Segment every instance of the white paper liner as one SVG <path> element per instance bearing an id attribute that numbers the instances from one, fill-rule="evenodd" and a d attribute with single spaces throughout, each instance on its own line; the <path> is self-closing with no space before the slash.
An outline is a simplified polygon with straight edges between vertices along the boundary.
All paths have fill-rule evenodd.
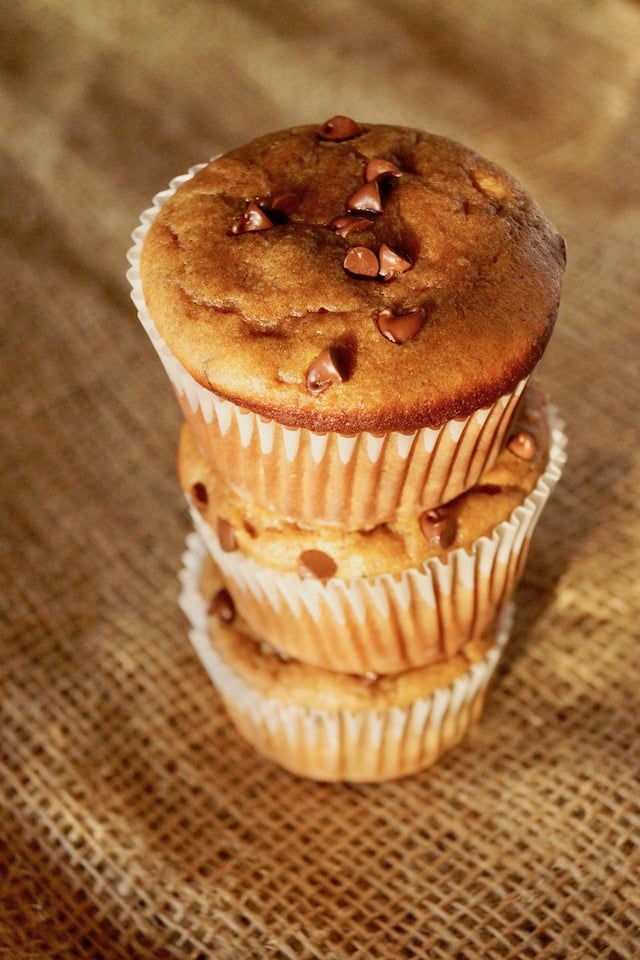
<path id="1" fill-rule="evenodd" d="M 224 478 L 238 493 L 290 518 L 306 522 L 337 523 L 355 529 L 384 522 L 400 509 L 431 508 L 449 500 L 473 484 L 496 458 L 518 400 L 527 382 L 525 377 L 512 392 L 461 420 L 451 420 L 437 429 L 423 428 L 409 434 L 392 432 L 379 436 L 366 432 L 348 436 L 337 433 L 315 433 L 303 428 L 291 428 L 261 417 L 222 398 L 199 384 L 175 357 L 159 333 L 146 308 L 140 277 L 140 254 L 146 234 L 157 213 L 177 189 L 207 164 L 200 164 L 172 180 L 167 189 L 154 196 L 151 207 L 142 213 L 139 226 L 132 232 L 133 245 L 127 254 L 130 266 L 127 275 L 138 316 L 164 366 L 185 415 L 205 455 L 215 461 Z M 272 469 L 256 470 L 257 458 L 272 460 Z M 312 467 L 326 464 L 326 472 L 317 471 L 314 484 Z M 295 460 L 301 466 L 297 472 L 286 468 Z M 304 485 L 297 478 L 305 475 Z"/>
<path id="2" fill-rule="evenodd" d="M 222 550 L 216 533 L 188 501 L 193 523 L 215 561 L 242 617 L 272 645 L 306 662 L 345 672 L 394 672 L 453 655 L 468 638 L 480 636 L 512 592 L 524 565 L 533 533 L 546 502 L 561 475 L 566 458 L 564 425 L 553 406 L 548 411 L 551 443 L 548 463 L 531 494 L 488 536 L 481 537 L 468 549 L 460 548 L 450 551 L 444 560 L 437 557 L 400 574 L 321 581 L 273 570 L 238 552 Z"/>
<path id="3" fill-rule="evenodd" d="M 355 711 L 347 709 L 328 711 L 311 702 L 306 706 L 266 697 L 248 684 L 224 662 L 211 643 L 206 602 L 198 588 L 201 569 L 207 550 L 200 537 L 194 533 L 188 536 L 180 578 L 181 584 L 180 605 L 191 624 L 190 639 L 203 666 L 220 693 L 231 718 L 241 734 L 261 752 L 294 773 L 322 780 L 378 781 L 406 775 L 428 766 L 463 738 L 472 724 L 480 718 L 488 688 L 508 639 L 513 619 L 513 603 L 506 606 L 497 625 L 495 642 L 486 655 L 451 683 L 415 700 L 407 706 L 395 706 L 385 709 Z"/>

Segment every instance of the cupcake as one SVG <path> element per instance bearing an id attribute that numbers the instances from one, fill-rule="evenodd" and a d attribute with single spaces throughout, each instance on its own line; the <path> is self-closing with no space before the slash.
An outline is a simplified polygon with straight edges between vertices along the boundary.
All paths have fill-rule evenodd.
<path id="1" fill-rule="evenodd" d="M 318 126 L 301 126 L 263 136 L 177 178 L 143 215 L 130 256 L 129 276 L 140 317 L 163 361 L 201 451 L 236 494 L 297 523 L 333 525 L 350 530 L 373 528 L 401 514 L 433 509 L 474 485 L 497 458 L 523 389 L 544 350 L 555 322 L 564 263 L 564 243 L 534 200 L 509 174 L 465 147 L 441 137 L 402 127 L 357 123 L 343 116 Z"/>
<path id="2" fill-rule="evenodd" d="M 256 637 L 239 616 L 214 564 L 196 533 L 189 535 L 182 573 L 181 605 L 192 625 L 191 639 L 197 653 L 218 690 L 229 715 L 240 734 L 262 754 L 295 774 L 323 781 L 381 781 L 405 776 L 427 767 L 460 742 L 481 716 L 489 686 L 508 638 L 512 612 L 508 606 L 499 623 L 480 638 L 466 643 L 457 655 L 441 663 L 381 677 L 371 673 L 359 676 L 335 673 L 285 657 Z"/>
<path id="3" fill-rule="evenodd" d="M 189 426 L 183 427 L 177 469 L 197 529 L 217 565 L 236 609 L 252 630 L 276 649 L 309 664 L 339 672 L 389 674 L 456 657 L 468 642 L 489 629 L 511 595 L 524 566 L 535 524 L 563 466 L 565 437 L 556 414 L 548 409 L 542 392 L 533 383 L 527 388 L 499 458 L 470 490 L 434 510 L 399 515 L 391 521 L 363 531 L 341 531 L 329 526 L 302 527 L 239 497 L 219 479 L 216 467 L 202 457 Z"/>

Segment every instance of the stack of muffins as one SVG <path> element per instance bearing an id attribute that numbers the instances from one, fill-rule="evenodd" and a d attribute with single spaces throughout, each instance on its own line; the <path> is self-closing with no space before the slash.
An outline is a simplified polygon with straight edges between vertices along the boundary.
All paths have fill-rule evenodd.
<path id="1" fill-rule="evenodd" d="M 402 776 L 429 765 L 464 736 L 478 718 L 509 631 L 513 591 L 524 566 L 533 528 L 565 462 L 562 426 L 531 377 L 553 330 L 565 260 L 564 243 L 531 196 L 504 170 L 448 139 L 406 128 L 365 124 L 338 115 L 325 123 L 272 133 L 192 170 L 157 197 L 134 234 L 129 276 L 137 309 L 173 384 L 185 417 L 179 444 L 178 471 L 194 524 L 183 563 L 181 604 L 192 625 L 191 638 L 236 727 L 257 749 L 293 772 L 323 780 L 376 781 Z"/>

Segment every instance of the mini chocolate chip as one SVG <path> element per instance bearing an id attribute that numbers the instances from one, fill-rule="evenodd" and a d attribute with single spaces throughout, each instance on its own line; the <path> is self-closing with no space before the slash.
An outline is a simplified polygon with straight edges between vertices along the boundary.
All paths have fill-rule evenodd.
<path id="1" fill-rule="evenodd" d="M 191 494 L 196 507 L 202 512 L 206 510 L 208 503 L 208 493 L 205 484 L 198 481 L 191 486 Z"/>
<path id="2" fill-rule="evenodd" d="M 365 171 L 365 181 L 370 182 L 389 176 L 398 177 L 402 176 L 402 172 L 395 163 L 381 158 L 374 158 L 368 162 Z"/>
<path id="3" fill-rule="evenodd" d="M 287 214 L 293 213 L 297 208 L 300 202 L 299 196 L 291 192 L 282 192 L 275 195 L 265 203 L 266 209 Z"/>
<path id="4" fill-rule="evenodd" d="M 403 314 L 394 315 L 390 309 L 384 309 L 378 314 L 377 321 L 378 328 L 383 336 L 393 343 L 402 344 L 416 336 L 423 327 L 426 317 L 426 310 L 422 306 Z"/>
<path id="5" fill-rule="evenodd" d="M 225 552 L 232 552 L 236 550 L 238 546 L 234 526 L 226 519 L 222 517 L 218 517 L 217 524 L 217 533 L 221 549 Z"/>
<path id="6" fill-rule="evenodd" d="M 255 202 L 264 215 L 270 220 L 272 226 L 280 225 L 286 223 L 289 217 L 297 208 L 300 202 L 299 196 L 292 192 L 281 192 L 279 193 L 255 198 Z"/>
<path id="7" fill-rule="evenodd" d="M 473 488 L 473 492 L 493 496 L 501 493 L 503 488 L 497 484 L 480 484 Z"/>
<path id="8" fill-rule="evenodd" d="M 299 557 L 298 562 L 298 572 L 300 576 L 305 579 L 313 579 L 326 580 L 333 576 L 337 570 L 337 566 L 334 560 L 327 554 L 323 551 L 315 549 L 310 549 L 302 552 Z"/>
<path id="9" fill-rule="evenodd" d="M 382 243 L 379 249 L 378 256 L 380 267 L 379 272 L 381 277 L 386 281 L 388 281 L 410 269 L 412 265 L 411 261 L 395 251 L 386 244 Z"/>
<path id="10" fill-rule="evenodd" d="M 381 213 L 383 208 L 379 188 L 377 181 L 373 181 L 369 183 L 366 183 L 355 191 L 347 200 L 346 205 L 348 211 L 354 211 L 376 213 Z"/>
<path id="11" fill-rule="evenodd" d="M 510 439 L 507 444 L 507 449 L 517 457 L 526 461 L 530 461 L 534 458 L 536 451 L 536 442 L 532 435 L 524 431 L 521 431 Z"/>
<path id="12" fill-rule="evenodd" d="M 353 138 L 361 134 L 362 130 L 360 126 L 355 121 L 348 117 L 343 115 L 336 115 L 324 123 L 321 127 L 318 135 L 322 140 L 337 141 L 341 141 Z"/>
<path id="13" fill-rule="evenodd" d="M 314 360 L 307 371 L 306 380 L 307 391 L 315 395 L 319 395 L 333 385 L 342 382 L 345 378 L 337 351 L 331 348 L 324 348 Z"/>
<path id="14" fill-rule="evenodd" d="M 211 598 L 208 608 L 208 615 L 215 617 L 224 623 L 228 624 L 232 622 L 235 616 L 235 606 L 232 597 L 226 588 L 221 588 Z"/>
<path id="15" fill-rule="evenodd" d="M 245 517 L 243 520 L 243 526 L 245 530 L 252 539 L 257 538 L 258 532 L 254 525 Z"/>
<path id="16" fill-rule="evenodd" d="M 376 254 L 371 250 L 366 247 L 360 246 L 350 248 L 343 262 L 344 269 L 357 276 L 370 277 L 377 277 L 380 266 Z"/>
<path id="17" fill-rule="evenodd" d="M 262 231 L 273 227 L 273 222 L 255 201 L 249 201 L 241 218 L 236 219 L 231 228 L 231 233 L 235 235 L 247 232 L 251 232 Z"/>
<path id="18" fill-rule="evenodd" d="M 441 513 L 439 510 L 428 510 L 423 513 L 419 519 L 421 530 L 428 542 L 442 549 L 446 549 L 452 544 L 456 534 L 457 526 L 457 522 L 455 517 Z"/>
<path id="19" fill-rule="evenodd" d="M 350 233 L 361 231 L 367 229 L 371 226 L 371 221 L 363 217 L 346 215 L 336 217 L 330 222 L 329 227 L 334 230 L 339 237 L 346 238 Z"/>

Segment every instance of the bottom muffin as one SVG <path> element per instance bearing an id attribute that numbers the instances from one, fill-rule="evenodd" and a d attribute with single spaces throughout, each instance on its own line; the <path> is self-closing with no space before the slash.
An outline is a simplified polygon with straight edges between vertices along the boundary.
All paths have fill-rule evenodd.
<path id="1" fill-rule="evenodd" d="M 512 617 L 512 605 L 508 606 L 493 629 L 465 645 L 457 655 L 436 664 L 384 676 L 339 674 L 285 657 L 255 637 L 235 611 L 215 565 L 198 534 L 188 536 L 181 576 L 181 605 L 192 626 L 190 636 L 198 656 L 219 691 L 230 718 L 242 736 L 262 754 L 295 774 L 318 780 L 364 782 L 382 781 L 409 775 L 434 763 L 443 753 L 459 743 L 481 715 L 489 685 L 507 641 Z"/>

